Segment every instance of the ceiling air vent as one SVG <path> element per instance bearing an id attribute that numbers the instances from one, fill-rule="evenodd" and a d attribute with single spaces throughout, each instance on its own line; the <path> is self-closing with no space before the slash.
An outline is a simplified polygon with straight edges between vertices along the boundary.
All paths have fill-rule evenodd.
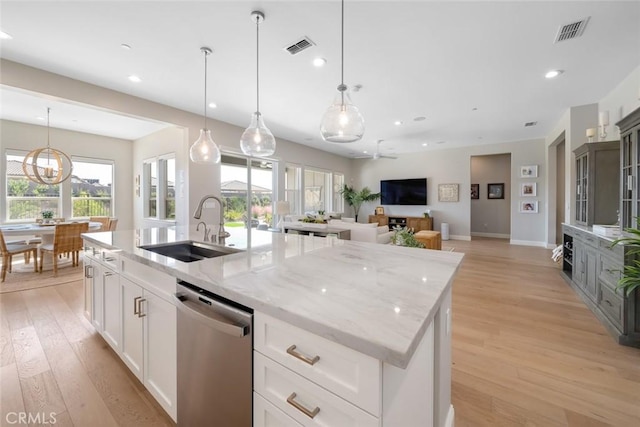
<path id="1" fill-rule="evenodd" d="M 563 25 L 559 29 L 554 42 L 555 43 L 572 39 L 579 37 L 582 35 L 590 18 L 591 17 L 587 17 L 575 22 Z"/>
<path id="2" fill-rule="evenodd" d="M 295 55 L 308 48 L 314 45 L 314 44 L 310 39 L 305 36 L 306 37 L 304 37 L 298 41 L 284 48 L 284 49 L 290 53 L 290 54 Z"/>
<path id="3" fill-rule="evenodd" d="M 527 122 L 523 125 L 526 127 L 530 127 L 535 126 L 537 125 L 537 121 L 532 121 L 534 122 Z"/>

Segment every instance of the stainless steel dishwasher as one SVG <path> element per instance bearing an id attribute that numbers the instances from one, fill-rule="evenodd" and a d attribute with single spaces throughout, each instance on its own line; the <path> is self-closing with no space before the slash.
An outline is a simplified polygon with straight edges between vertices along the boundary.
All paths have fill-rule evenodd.
<path id="1" fill-rule="evenodd" d="M 248 427 L 252 426 L 252 310 L 217 296 L 195 286 L 182 281 L 178 281 L 176 294 L 178 311 L 177 320 L 177 383 L 178 387 L 177 406 L 177 419 L 179 427 L 221 426 Z"/>

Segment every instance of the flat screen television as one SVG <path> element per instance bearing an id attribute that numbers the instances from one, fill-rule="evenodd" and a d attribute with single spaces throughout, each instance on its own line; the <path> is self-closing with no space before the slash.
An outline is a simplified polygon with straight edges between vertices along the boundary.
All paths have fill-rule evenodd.
<path id="1" fill-rule="evenodd" d="M 419 178 L 417 179 L 383 180 L 381 180 L 381 205 L 427 205 L 427 178 Z"/>

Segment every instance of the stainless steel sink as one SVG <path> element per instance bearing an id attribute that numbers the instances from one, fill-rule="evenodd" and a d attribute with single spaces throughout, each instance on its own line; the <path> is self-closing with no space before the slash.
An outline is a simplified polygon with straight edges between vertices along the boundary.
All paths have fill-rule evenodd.
<path id="1" fill-rule="evenodd" d="M 225 246 L 211 245 L 193 241 L 183 241 L 178 242 L 139 246 L 139 248 L 153 252 L 184 262 L 190 262 L 199 261 L 208 258 L 212 258 L 242 252 L 242 250 Z"/>

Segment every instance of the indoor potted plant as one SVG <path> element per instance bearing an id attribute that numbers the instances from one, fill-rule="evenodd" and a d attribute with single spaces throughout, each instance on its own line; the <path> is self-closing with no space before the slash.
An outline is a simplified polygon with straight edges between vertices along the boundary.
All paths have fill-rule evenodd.
<path id="1" fill-rule="evenodd" d="M 41 214 L 43 219 L 43 223 L 46 224 L 51 223 L 53 219 L 54 215 L 54 212 L 51 210 L 45 210 L 41 212 Z"/>
<path id="2" fill-rule="evenodd" d="M 617 289 L 622 289 L 624 294 L 628 296 L 636 289 L 640 287 L 640 260 L 638 256 L 640 253 L 640 229 L 636 228 L 628 228 L 624 230 L 628 235 L 616 239 L 610 246 L 611 248 L 617 244 L 623 244 L 629 246 L 630 248 L 627 254 L 633 258 L 630 262 L 625 264 L 622 274 L 617 286 Z M 636 220 L 640 223 L 640 217 Z"/>
<path id="3" fill-rule="evenodd" d="M 406 227 L 393 227 L 394 234 L 391 239 L 394 245 L 410 247 L 423 248 L 426 246 L 421 242 L 416 239 L 413 231 Z"/>
<path id="4" fill-rule="evenodd" d="M 355 220 L 357 223 L 358 219 L 358 214 L 362 203 L 367 202 L 371 202 L 376 200 L 380 197 L 381 193 L 372 193 L 370 189 L 365 186 L 361 191 L 357 191 L 352 187 L 344 184 L 340 192 L 349 205 L 354 208 Z"/>

